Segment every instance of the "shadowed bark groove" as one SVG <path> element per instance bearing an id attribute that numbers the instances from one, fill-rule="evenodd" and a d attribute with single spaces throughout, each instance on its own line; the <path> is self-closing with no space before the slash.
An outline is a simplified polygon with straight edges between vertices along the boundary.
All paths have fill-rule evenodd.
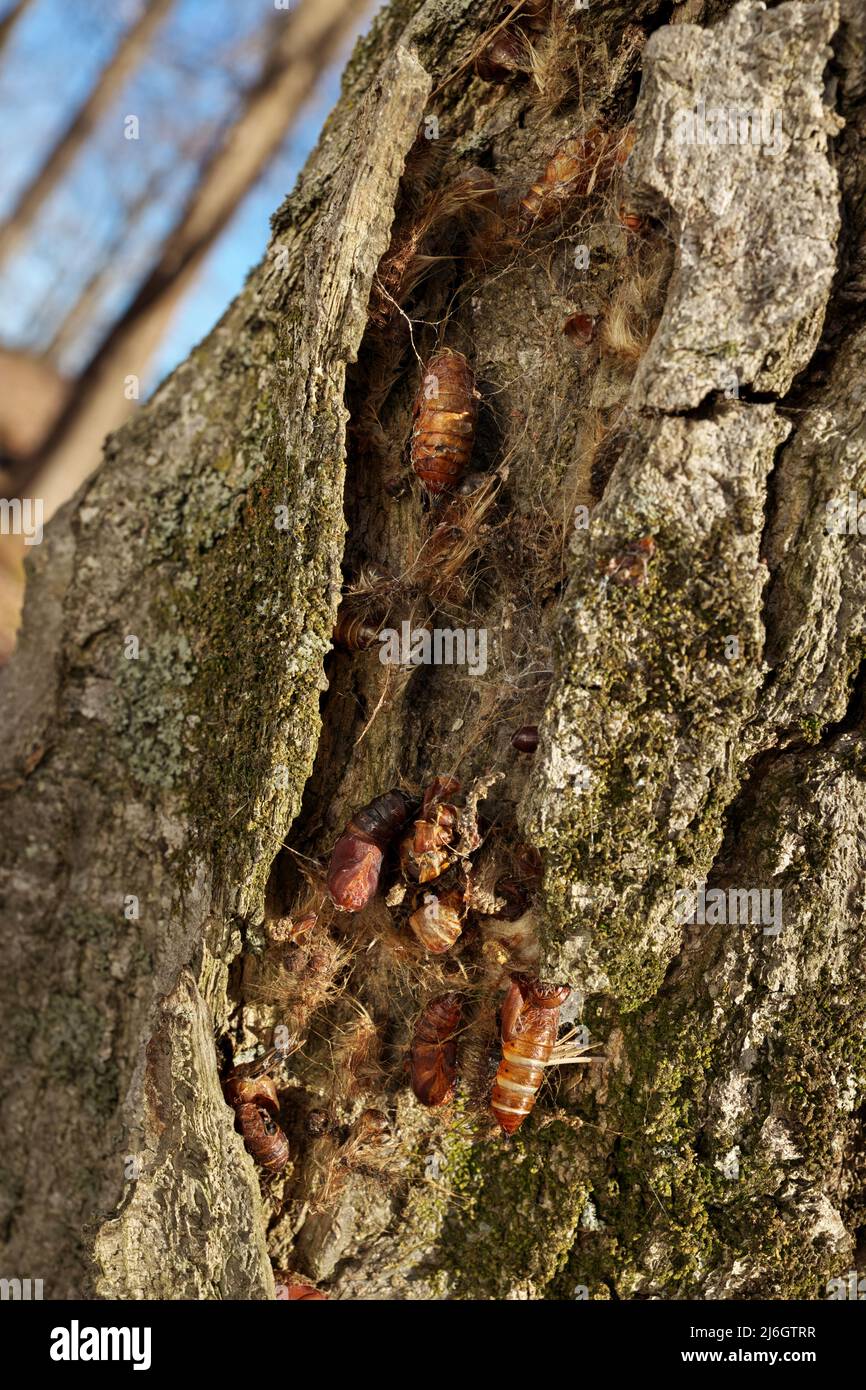
<path id="1" fill-rule="evenodd" d="M 833 1 L 689 5 L 692 20 L 658 28 L 658 5 L 596 4 L 588 20 L 559 5 L 533 39 L 535 76 L 485 84 L 469 61 L 502 8 L 445 2 L 392 4 L 357 48 L 337 107 L 295 193 L 277 213 L 269 255 L 212 336 L 108 446 L 104 468 L 55 521 L 35 566 L 22 647 L 5 680 L 16 751 L 3 775 L 15 865 L 2 884 L 14 931 L 13 1066 L 39 1085 L 66 1144 L 38 1172 L 21 1160 L 4 1217 L 8 1266 L 43 1261 L 59 1270 L 53 1297 L 92 1287 L 105 1296 L 270 1297 L 273 1266 L 315 1280 L 334 1297 L 822 1297 L 827 1278 L 850 1267 L 862 1223 L 864 745 L 855 678 L 863 660 L 862 538 L 826 530 L 826 501 L 864 485 L 858 259 L 863 233 L 863 18 Z M 486 785 L 477 880 L 488 891 L 539 845 L 546 869 L 521 928 L 542 972 L 576 987 L 566 1012 L 604 1046 L 594 1065 L 551 1069 L 532 1117 L 506 1142 L 486 1111 L 504 979 L 494 920 L 476 911 L 448 956 L 426 957 L 394 902 L 339 916 L 322 906 L 322 863 L 353 811 L 393 785 L 416 792 L 444 772 Z M 405 453 L 422 361 L 444 343 L 469 357 L 482 395 L 473 464 L 501 481 L 456 585 L 424 561 L 436 515 L 410 476 Z M 217 1069 L 270 1045 L 282 1025 L 296 1048 L 275 1073 L 293 1160 L 263 1192 L 219 1094 Z M 386 668 L 372 651 L 327 650 L 341 585 L 363 589 L 371 622 L 487 631 L 487 667 Z M 616 142 L 635 123 L 634 152 L 546 224 L 527 227 L 515 211 L 561 140 L 600 126 Z M 464 995 L 455 1102 L 426 1112 L 408 1090 L 402 1063 L 421 1007 L 445 988 Z M 782 112 L 779 149 L 677 144 L 677 112 L 761 101 Z M 676 893 L 705 877 L 708 888 L 782 891 L 782 924 L 680 925 Z M 446 200 L 472 167 L 495 180 L 501 218 Z M 383 294 L 403 256 L 419 273 L 397 309 Z M 15 1092 L 4 1117 L 23 1145 L 35 1121 Z M 514 729 L 541 724 L 534 760 L 511 748 Z M 73 1195 L 65 1237 L 46 1207 L 57 1189 Z M 589 341 L 575 345 L 562 323 L 576 313 L 594 321 Z M 635 585 L 616 580 L 635 552 L 644 558 Z M 320 920 L 298 939 L 289 925 L 314 907 Z M 124 658 L 127 635 L 140 637 L 140 659 Z M 124 1154 L 141 1160 L 124 1188 Z"/>

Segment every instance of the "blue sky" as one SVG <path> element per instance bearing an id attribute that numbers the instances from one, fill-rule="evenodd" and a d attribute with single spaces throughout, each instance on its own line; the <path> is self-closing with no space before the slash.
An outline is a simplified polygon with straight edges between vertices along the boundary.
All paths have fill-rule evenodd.
<path id="1" fill-rule="evenodd" d="M 149 54 L 66 179 L 46 203 L 23 250 L 0 273 L 0 342 L 35 353 L 44 350 L 89 273 L 107 266 L 111 276 L 102 300 L 103 320 L 60 359 L 62 369 L 75 373 L 143 276 L 153 250 L 194 180 L 195 161 L 183 156 L 182 145 L 201 128 L 219 121 L 241 79 L 257 69 L 250 41 L 274 15 L 273 0 L 178 0 Z M 142 0 L 35 0 L 0 59 L 0 216 L 6 214 L 138 11 Z M 150 385 L 154 385 L 211 329 L 267 245 L 270 216 L 293 185 L 339 92 L 339 78 L 354 39 L 331 70 L 275 160 L 240 207 L 208 259 L 196 285 L 180 309 L 156 359 Z M 143 185 L 146 172 L 159 181 L 159 192 L 127 225 L 122 210 Z M 142 112 L 142 140 L 128 143 L 117 137 L 125 112 Z M 10 8 L 8 0 L 0 0 L 0 15 Z"/>

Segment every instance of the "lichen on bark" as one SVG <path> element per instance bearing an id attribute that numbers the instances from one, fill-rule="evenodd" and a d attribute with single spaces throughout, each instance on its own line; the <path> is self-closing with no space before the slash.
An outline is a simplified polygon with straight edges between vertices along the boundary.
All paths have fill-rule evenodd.
<path id="1" fill-rule="evenodd" d="M 132 423 L 109 441 L 103 466 L 49 529 L 44 552 L 32 567 L 20 650 L 4 675 L 12 868 L 3 884 L 14 944 L 7 1040 L 23 1097 L 30 1076 L 43 1075 L 45 1111 L 36 1116 L 15 1094 L 7 1099 L 5 1119 L 14 1141 L 8 1199 L 20 1213 L 6 1258 L 43 1261 L 50 1297 L 86 1294 L 96 1276 L 102 1294 L 195 1289 L 199 1296 L 261 1296 L 271 1283 L 261 1238 L 241 1263 L 230 1247 L 249 1242 L 250 1212 L 260 1210 L 254 1169 L 234 1134 L 232 1168 L 209 1176 L 192 1154 L 175 1176 L 178 1192 L 144 1160 L 161 1161 L 146 1092 L 145 1052 L 184 968 L 193 969 L 190 1009 L 198 1019 L 200 989 L 213 1027 L 225 1026 L 228 966 L 242 945 L 239 922 L 260 920 L 267 873 L 311 768 L 322 674 L 340 584 L 345 366 L 357 349 L 373 270 L 385 248 L 403 159 L 415 135 L 430 82 L 412 55 L 398 49 L 364 98 L 346 106 L 303 183 L 317 226 L 285 230 L 226 317 Z M 218 1134 L 228 1113 L 218 1092 L 214 1042 L 196 1025 L 186 1049 L 188 1073 L 208 1080 L 185 1097 L 195 1113 L 189 1129 L 169 1094 L 160 1099 L 182 1154 L 190 1133 Z M 114 1250 L 142 1242 L 163 1251 L 162 1263 L 112 1261 L 96 1275 L 86 1240 L 94 1221 L 122 1202 L 128 1160 L 141 1161 L 136 1200 L 110 1221 Z M 207 1205 L 211 1181 L 219 1190 L 221 1253 L 204 1261 L 173 1205 Z M 59 1136 L 40 1166 L 27 1162 L 30 1136 L 47 1115 Z M 48 1193 L 64 1192 L 69 1219 L 57 1224 Z M 100 1086 L 69 1085 L 76 1075 L 101 1078 Z M 44 946 L 52 929 L 60 944 L 50 956 Z"/>
<path id="2" fill-rule="evenodd" d="M 4 679 L 11 734 L 3 776 L 14 865 L 2 882 L 11 921 L 9 1067 L 22 1083 L 4 1099 L 4 1118 L 21 1153 L 10 1164 L 4 1266 L 52 1267 L 49 1296 L 271 1297 L 269 1261 L 320 1281 L 334 1298 L 813 1297 L 853 1256 L 864 1208 L 860 1191 L 863 747 L 856 675 L 863 653 L 860 538 L 824 530 L 823 502 L 864 477 L 855 265 L 864 234 L 863 83 L 851 6 L 789 0 L 771 10 L 713 0 L 660 29 L 656 3 L 595 5 L 588 20 L 557 6 L 559 29 L 538 39 L 537 77 L 491 87 L 473 75 L 472 53 L 503 14 L 498 3 L 408 0 L 382 10 L 348 66 L 342 97 L 296 190 L 275 216 L 271 248 L 222 322 L 108 448 L 103 469 L 54 523 L 34 564 L 21 649 Z M 407 1091 L 402 1063 L 418 1007 L 442 981 L 377 901 L 361 919 L 330 924 L 327 947 L 299 948 L 295 995 L 268 995 L 269 968 L 289 974 L 272 932 L 295 907 L 299 858 L 312 876 L 350 813 L 382 790 L 456 768 L 464 782 L 499 772 L 484 806 L 494 864 L 528 836 L 546 851 L 541 970 L 574 982 L 600 1061 L 550 1073 L 533 1116 L 507 1145 L 484 1119 L 498 996 L 468 947 L 455 961 L 470 1000 L 455 1106 L 431 1115 Z M 413 570 L 428 519 L 417 490 L 396 488 L 422 358 L 442 339 L 470 355 L 483 397 L 474 466 L 508 466 L 464 605 L 424 608 L 427 619 L 489 630 L 490 669 L 480 678 L 437 668 L 388 676 L 373 653 L 326 653 L 342 581 L 377 563 L 399 577 Z M 628 178 L 484 258 L 445 234 L 411 307 L 412 337 L 383 346 L 366 321 L 370 288 L 393 225 L 474 164 L 492 173 L 506 211 L 540 176 L 557 142 L 599 123 L 616 130 L 631 120 L 641 50 L 645 61 Z M 280 1081 L 293 1161 L 275 1200 L 264 1194 L 219 1093 L 216 1042 L 243 1054 L 284 1020 L 302 1033 Z M 757 101 L 760 89 L 783 107 L 780 152 L 674 145 L 676 110 Z M 785 924 L 776 937 L 757 927 L 682 927 L 672 910 L 676 890 L 706 874 L 709 886 L 781 889 Z M 357 1158 L 356 1130 L 368 1108 L 387 1118 L 386 1159 Z M 308 1004 L 317 951 L 348 962 L 335 988 Z M 401 175 L 424 116 L 438 119 L 440 144 L 421 153 L 416 185 Z M 561 331 L 576 310 L 599 320 L 599 342 L 581 356 Z M 651 535 L 645 583 L 617 583 L 617 558 Z M 514 727 L 542 724 L 534 771 L 510 747 Z M 651 219 L 636 240 L 617 219 L 621 196 Z M 845 233 L 828 141 L 839 129 L 832 99 L 848 123 L 837 140 Z M 385 376 L 371 443 L 364 404 Z M 43 1088 L 39 1117 L 25 1103 L 28 1084 Z M 43 1165 L 27 1162 L 38 1124 Z M 62 1229 L 50 1202 L 64 1193 Z"/>

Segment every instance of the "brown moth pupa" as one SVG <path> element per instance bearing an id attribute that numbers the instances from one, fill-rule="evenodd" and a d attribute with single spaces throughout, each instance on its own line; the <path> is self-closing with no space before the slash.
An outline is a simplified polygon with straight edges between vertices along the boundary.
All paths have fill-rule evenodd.
<path id="1" fill-rule="evenodd" d="M 544 1074 L 544 1068 L 551 1058 L 559 1027 L 559 1010 L 571 992 L 569 987 L 549 985 L 539 981 L 515 976 L 504 1002 L 501 1015 L 502 1054 L 492 1093 L 491 1108 L 500 1126 L 507 1135 L 514 1133 L 534 1107 Z"/>
<path id="2" fill-rule="evenodd" d="M 392 789 L 356 812 L 333 847 L 327 874 L 327 887 L 332 903 L 341 911 L 360 912 L 376 893 L 387 847 L 390 842 L 400 831 L 417 803 L 400 789 Z"/>
<path id="3" fill-rule="evenodd" d="M 432 893 L 425 894 L 423 903 L 409 918 L 409 924 L 418 941 L 432 954 L 442 954 L 453 946 L 461 934 L 465 907 L 462 893 L 456 890 L 450 890 L 438 897 Z"/>
<path id="4" fill-rule="evenodd" d="M 429 359 L 414 406 L 414 422 L 411 440 L 411 458 L 414 471 L 428 492 L 436 494 L 452 489 L 466 471 L 472 451 L 476 425 L 478 396 L 473 373 L 464 355 L 449 348 L 441 348 Z"/>
<path id="5" fill-rule="evenodd" d="M 536 751 L 539 741 L 538 725 L 525 725 L 518 729 L 511 738 L 511 744 L 517 751 L 525 753 L 532 753 Z"/>
<path id="6" fill-rule="evenodd" d="M 225 1099 L 234 1108 L 236 1124 L 248 1150 L 257 1163 L 269 1173 L 278 1172 L 287 1165 L 289 1157 L 288 1140 L 275 1119 L 279 1114 L 279 1102 L 275 1085 L 270 1076 L 249 1074 L 256 1070 L 253 1066 L 247 1071 L 241 1068 L 229 1075 L 223 1087 Z"/>
<path id="7" fill-rule="evenodd" d="M 379 627 L 371 624 L 363 614 L 344 604 L 338 611 L 333 636 L 334 644 L 348 651 L 363 651 L 375 646 L 379 639 Z"/>
<path id="8" fill-rule="evenodd" d="M 452 1098 L 456 1074 L 457 1052 L 457 1034 L 462 1014 L 462 1002 L 458 993 L 451 992 L 435 997 L 423 1011 L 415 1027 L 411 1046 L 409 1066 L 411 1085 L 414 1094 L 421 1103 L 432 1108 L 443 1105 Z"/>
<path id="9" fill-rule="evenodd" d="M 610 178 L 616 159 L 609 154 L 609 140 L 599 128 L 594 127 L 585 136 L 566 139 L 559 144 L 548 162 L 542 177 L 519 202 L 518 213 L 519 222 L 525 228 L 547 224 L 560 214 L 573 199 L 586 196 L 599 183 Z"/>

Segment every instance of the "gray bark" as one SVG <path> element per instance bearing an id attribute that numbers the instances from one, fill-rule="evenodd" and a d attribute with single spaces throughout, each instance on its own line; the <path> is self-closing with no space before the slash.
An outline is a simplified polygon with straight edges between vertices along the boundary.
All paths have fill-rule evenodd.
<path id="1" fill-rule="evenodd" d="M 7 1189 L 3 1269 L 44 1279 L 51 1296 L 271 1297 L 271 1264 L 316 1281 L 334 1297 L 824 1298 L 828 1279 L 853 1267 L 862 1223 L 864 760 L 860 672 L 864 652 L 862 540 L 827 529 L 826 501 L 865 487 L 859 261 L 863 236 L 864 21 L 858 6 L 791 0 L 776 7 L 705 5 L 649 37 L 636 111 L 631 76 L 656 7 L 609 4 L 534 40 L 545 84 L 482 85 L 466 60 L 501 16 L 497 5 L 392 4 L 357 50 L 338 106 L 293 196 L 276 215 L 269 254 L 213 334 L 108 445 L 102 469 L 54 521 L 33 561 L 21 648 L 4 676 L 7 955 Z M 507 1143 L 485 1113 L 501 979 L 480 946 L 498 927 L 483 916 L 464 933 L 453 975 L 423 955 L 381 898 L 359 918 L 322 919 L 308 942 L 280 944 L 283 925 L 349 814 L 379 792 L 456 768 L 465 786 L 494 772 L 478 875 L 490 886 L 523 839 L 543 848 L 546 874 L 528 925 L 541 972 L 573 984 L 602 1061 L 552 1072 L 532 1119 Z M 419 370 L 404 337 L 367 326 L 376 264 L 431 181 L 446 188 L 471 162 L 489 166 L 507 204 L 536 182 L 557 139 L 602 121 L 614 128 L 633 118 L 638 136 L 623 182 L 487 260 L 440 260 L 408 305 L 420 357 L 442 336 L 472 357 L 484 399 L 476 463 L 508 466 L 465 604 L 435 602 L 416 560 L 427 521 L 416 489 L 393 495 Z M 485 676 L 428 666 L 394 680 L 372 652 L 327 656 L 343 563 L 349 576 L 374 563 L 416 578 L 388 617 L 487 629 L 491 644 Z M 264 1193 L 219 1092 L 218 1069 L 269 1044 L 279 1023 L 300 1043 L 278 1075 L 292 1168 Z M 457 986 L 470 998 L 455 1104 L 427 1113 L 408 1092 L 401 1066 L 414 1018 L 432 992 Z M 766 102 L 782 112 L 781 148 L 676 146 L 672 122 L 700 94 L 708 108 Z M 782 890 L 783 925 L 679 925 L 676 894 L 706 877 L 709 888 Z M 616 560 L 647 535 L 655 542 L 642 583 L 616 583 Z M 596 343 L 578 353 L 560 329 L 575 310 L 600 318 Z M 418 173 L 417 126 L 435 112 L 442 146 Z M 538 720 L 543 738 L 533 763 L 510 748 L 512 730 Z M 362 1113 L 373 1106 L 389 1118 L 385 1148 L 365 1142 Z M 616 219 L 621 198 L 652 220 L 634 237 Z M 591 247 L 589 270 L 575 269 L 575 244 Z"/>

